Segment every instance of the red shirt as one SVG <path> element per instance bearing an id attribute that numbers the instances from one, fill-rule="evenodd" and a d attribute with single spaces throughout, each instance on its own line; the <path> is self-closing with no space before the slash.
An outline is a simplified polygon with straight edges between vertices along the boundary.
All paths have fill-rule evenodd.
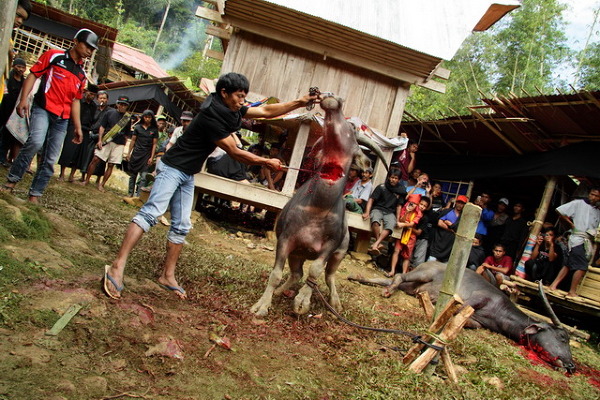
<path id="1" fill-rule="evenodd" d="M 498 261 L 500 262 L 495 261 L 494 257 L 492 256 L 488 256 L 484 261 L 484 263 L 497 267 L 504 268 L 509 267 L 508 271 L 506 275 L 510 275 L 512 271 L 513 265 L 513 261 L 511 257 L 505 255 Z M 495 272 L 497 271 L 493 271 L 491 272 Z"/>
<path id="2" fill-rule="evenodd" d="M 64 119 L 70 119 L 72 102 L 77 99 L 82 99 L 86 78 L 85 73 L 82 67 L 84 59 L 77 63 L 70 56 L 68 51 L 58 50 L 47 50 L 29 70 L 36 76 L 42 78 L 39 89 L 34 98 L 34 102 L 47 111 Z"/>

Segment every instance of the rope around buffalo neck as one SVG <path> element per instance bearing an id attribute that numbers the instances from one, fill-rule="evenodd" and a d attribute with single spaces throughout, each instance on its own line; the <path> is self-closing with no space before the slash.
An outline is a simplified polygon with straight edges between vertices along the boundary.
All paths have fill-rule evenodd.
<path id="1" fill-rule="evenodd" d="M 349 325 L 360 329 L 378 332 L 392 333 L 407 336 L 411 338 L 413 343 L 419 343 L 438 351 L 442 351 L 444 347 L 437 346 L 427 342 L 422 339 L 422 336 L 414 334 L 410 332 L 401 330 L 384 328 L 367 327 L 350 321 L 339 314 L 327 301 L 320 290 L 316 282 L 311 279 L 307 279 L 306 282 L 317 294 L 328 310 L 343 322 Z"/>

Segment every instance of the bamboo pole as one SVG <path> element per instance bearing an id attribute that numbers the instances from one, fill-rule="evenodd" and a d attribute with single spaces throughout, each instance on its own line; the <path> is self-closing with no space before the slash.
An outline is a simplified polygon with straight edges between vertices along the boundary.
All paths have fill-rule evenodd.
<path id="1" fill-rule="evenodd" d="M 478 206 L 471 203 L 467 203 L 462 211 L 461 218 L 456 235 L 456 237 L 448 263 L 445 273 L 444 278 L 435 309 L 435 317 L 439 314 L 446 304 L 454 295 L 460 286 L 464 272 L 467 263 L 476 229 L 480 218 L 482 209 Z"/>
<path id="2" fill-rule="evenodd" d="M 534 220 L 531 226 L 529 236 L 522 255 L 519 260 L 515 273 L 519 277 L 524 278 L 526 277 L 524 264 L 530 258 L 538 236 L 542 228 L 543 222 L 547 215 L 549 206 L 556 186 L 556 177 L 553 176 L 548 178 L 539 208 L 538 209 Z"/>
<path id="3" fill-rule="evenodd" d="M 10 67 L 7 55 L 12 47 L 10 38 L 13 28 L 17 5 L 17 1 L 4 1 L 0 7 L 0 78 L 5 79 L 3 72 Z M 0 99 L 2 98 L 2 94 L 0 94 Z"/>

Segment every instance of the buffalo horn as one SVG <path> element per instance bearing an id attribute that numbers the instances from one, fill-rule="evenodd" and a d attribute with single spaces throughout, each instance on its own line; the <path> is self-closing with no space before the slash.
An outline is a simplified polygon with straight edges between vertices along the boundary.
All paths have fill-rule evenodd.
<path id="1" fill-rule="evenodd" d="M 548 300 L 543 288 L 543 284 L 541 280 L 537 282 L 539 283 L 538 284 L 540 296 L 547 311 L 552 321 L 557 328 L 561 328 L 561 323 L 560 321 L 553 310 Z"/>
<path id="2" fill-rule="evenodd" d="M 358 143 L 368 148 L 375 153 L 382 162 L 386 169 L 389 170 L 388 166 L 383 153 L 380 147 L 371 139 L 361 132 L 355 130 L 356 134 L 356 138 Z"/>

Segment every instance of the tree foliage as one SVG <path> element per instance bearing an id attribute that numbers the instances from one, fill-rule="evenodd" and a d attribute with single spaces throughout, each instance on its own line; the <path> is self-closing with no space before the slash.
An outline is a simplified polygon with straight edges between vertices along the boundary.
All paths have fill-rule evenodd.
<path id="1" fill-rule="evenodd" d="M 557 0 L 523 0 L 520 8 L 510 13 L 488 32 L 473 33 L 463 44 L 453 59 L 442 64 L 452 72 L 450 78 L 446 83 L 446 94 L 440 94 L 421 88 L 416 89 L 407 103 L 406 111 L 422 119 L 433 119 L 452 115 L 456 113 L 465 114 L 467 106 L 480 104 L 481 97 L 515 94 L 519 95 L 536 94 L 540 91 L 548 91 L 565 84 L 557 79 L 554 74 L 558 67 L 570 61 L 572 55 L 566 44 L 562 14 L 566 7 Z"/>

